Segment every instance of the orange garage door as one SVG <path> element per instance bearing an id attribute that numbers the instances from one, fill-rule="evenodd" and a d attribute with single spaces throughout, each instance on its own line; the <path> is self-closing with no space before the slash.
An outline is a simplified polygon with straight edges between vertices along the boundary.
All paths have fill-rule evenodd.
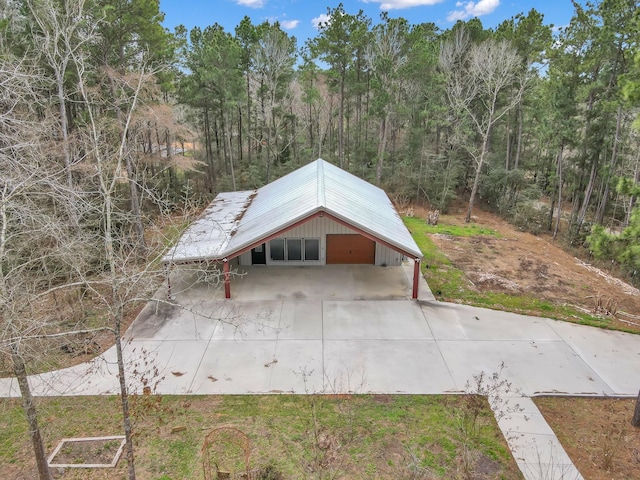
<path id="1" fill-rule="evenodd" d="M 359 234 L 328 234 L 326 237 L 326 264 L 375 264 L 375 242 Z"/>

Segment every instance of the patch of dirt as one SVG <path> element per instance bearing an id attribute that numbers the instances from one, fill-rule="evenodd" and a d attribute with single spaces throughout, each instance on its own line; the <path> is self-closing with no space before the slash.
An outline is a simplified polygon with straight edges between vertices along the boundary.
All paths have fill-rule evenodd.
<path id="1" fill-rule="evenodd" d="M 496 478 L 501 472 L 501 467 L 499 463 L 493 460 L 486 455 L 480 454 L 477 459 L 475 463 L 474 470 L 474 477 L 472 478 L 479 480 Z"/>
<path id="2" fill-rule="evenodd" d="M 112 463 L 122 443 L 122 439 L 112 439 L 96 439 L 77 441 L 64 441 L 60 449 L 53 459 L 51 463 L 61 465 L 61 464 L 74 465 L 84 464 L 87 465 L 107 465 Z"/>
<path id="3" fill-rule="evenodd" d="M 504 292 L 510 294 L 533 294 L 538 298 L 559 305 L 572 305 L 585 312 L 607 315 L 612 326 L 640 332 L 640 318 L 634 318 L 640 311 L 640 291 L 606 272 L 567 253 L 548 235 L 537 236 L 515 230 L 513 226 L 493 214 L 476 209 L 475 224 L 495 230 L 500 234 L 500 238 L 486 236 L 480 237 L 457 237 L 439 234 L 431 235 L 433 241 L 455 266 L 464 271 L 473 288 L 480 292 Z M 463 215 L 442 215 L 440 223 L 464 225 Z"/>
<path id="4" fill-rule="evenodd" d="M 640 478 L 640 428 L 634 428 L 631 423 L 636 399 L 602 399 L 551 397 L 536 397 L 534 401 L 558 437 L 562 445 L 584 478 L 591 480 L 623 480 Z"/>

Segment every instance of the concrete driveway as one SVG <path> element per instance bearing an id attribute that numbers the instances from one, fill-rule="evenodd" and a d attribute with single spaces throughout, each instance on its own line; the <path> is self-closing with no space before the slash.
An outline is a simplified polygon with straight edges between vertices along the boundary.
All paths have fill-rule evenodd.
<path id="1" fill-rule="evenodd" d="M 154 392 L 163 394 L 324 393 L 396 393 L 427 394 L 460 392 L 481 372 L 491 374 L 504 364 L 500 379 L 508 380 L 519 393 L 507 395 L 506 401 L 520 407 L 505 416 L 500 410 L 493 413 L 526 480 L 582 478 L 534 403 L 522 395 L 553 394 L 636 396 L 640 381 L 640 336 L 602 330 L 552 320 L 435 301 L 423 279 L 419 289 L 421 301 L 410 301 L 412 266 L 399 267 L 254 268 L 232 281 L 232 300 L 223 300 L 221 291 L 185 273 L 176 274 L 173 291 L 182 308 L 151 301 L 126 333 L 125 355 L 130 391 L 141 392 L 143 384 L 152 385 Z M 34 395 L 98 395 L 119 393 L 114 348 L 87 364 L 31 377 Z M 0 379 L 0 396 L 19 396 L 18 388 L 14 379 Z"/>
<path id="2" fill-rule="evenodd" d="M 342 392 L 409 393 L 423 394 L 464 391 L 466 383 L 480 372 L 493 373 L 504 362 L 503 375 L 525 394 L 552 393 L 600 395 L 636 395 L 640 376 L 640 337 L 545 319 L 426 300 L 410 301 L 410 267 L 257 268 L 232 282 L 232 300 L 222 300 L 222 293 L 202 282 L 187 289 L 189 275 L 174 283 L 177 300 L 188 307 L 183 309 L 150 302 L 126 334 L 127 370 L 139 372 L 131 377 L 131 388 L 138 391 L 156 366 L 162 378 L 155 391 L 166 394 L 201 393 Z M 34 390 L 37 395 L 65 395 L 118 393 L 114 352 L 113 348 L 89 364 L 33 377 Z M 0 383 L 0 395 L 16 396 L 17 386 L 8 379 Z M 421 298 L 432 298 L 424 281 L 420 290 Z"/>

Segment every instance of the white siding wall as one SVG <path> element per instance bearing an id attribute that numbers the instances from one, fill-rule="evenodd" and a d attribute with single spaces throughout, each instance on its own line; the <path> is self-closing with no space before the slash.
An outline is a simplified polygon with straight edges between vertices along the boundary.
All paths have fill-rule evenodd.
<path id="1" fill-rule="evenodd" d="M 378 266 L 397 266 L 402 264 L 403 255 L 391 249 L 386 246 L 376 242 L 375 263 Z"/>
<path id="2" fill-rule="evenodd" d="M 239 264 L 244 266 L 247 265 L 247 266 L 252 264 L 251 255 L 251 250 L 249 250 L 238 257 L 239 259 Z"/>
<path id="3" fill-rule="evenodd" d="M 324 265 L 326 262 L 326 234 L 352 234 L 357 232 L 343 225 L 333 221 L 325 217 L 317 217 L 281 235 L 280 238 L 320 238 L 320 261 L 316 262 L 272 261 L 270 257 L 270 253 L 269 242 L 267 242 L 266 251 L 266 259 L 267 265 L 286 265 L 290 266 L 303 265 Z M 383 245 L 376 243 L 375 264 L 379 266 L 384 265 L 391 266 L 400 265 L 402 261 L 402 255 Z M 251 265 L 251 253 L 250 251 L 240 255 L 240 265 Z"/>

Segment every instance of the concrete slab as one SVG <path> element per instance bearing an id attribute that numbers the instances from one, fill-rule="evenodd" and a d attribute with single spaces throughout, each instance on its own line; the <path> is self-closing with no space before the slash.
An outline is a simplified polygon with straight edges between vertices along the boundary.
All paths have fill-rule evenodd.
<path id="1" fill-rule="evenodd" d="M 13 378 L 0 378 L 0 397 L 5 398 L 9 398 L 16 397 L 20 396 L 19 388 L 15 379 Z"/>
<path id="2" fill-rule="evenodd" d="M 272 363 L 267 367 L 270 372 L 269 393 L 291 392 L 300 394 L 311 393 L 322 393 L 324 389 L 323 350 L 322 340 L 288 340 L 279 339 Z"/>
<path id="3" fill-rule="evenodd" d="M 382 267 L 370 265 L 328 265 L 315 267 L 299 266 L 246 266 L 238 267 L 239 276 L 233 277 L 231 281 L 231 298 L 238 301 L 275 300 L 299 301 L 304 300 L 362 300 L 403 299 L 410 298 L 411 291 L 410 284 L 401 266 L 393 267 Z M 223 289 L 206 288 L 206 284 L 198 284 L 193 274 L 186 274 L 178 268 L 172 273 L 173 290 L 177 297 L 189 299 L 196 298 L 223 299 Z M 424 281 L 423 291 L 429 290 Z"/>
<path id="4" fill-rule="evenodd" d="M 323 388 L 322 359 L 322 342 L 318 340 L 279 340 L 277 344 L 283 348 L 274 350 L 275 342 L 258 340 L 236 342 L 224 341 L 215 342 L 205 354 L 189 389 L 189 393 L 208 394 L 249 393 L 277 393 L 290 392 L 299 394 L 321 392 Z"/>
<path id="5" fill-rule="evenodd" d="M 36 396 L 63 396 L 86 395 L 102 395 L 109 394 L 117 388 L 117 369 L 114 364 L 104 362 L 100 357 L 90 362 L 66 369 L 35 375 L 29 378 L 32 394 Z"/>
<path id="6" fill-rule="evenodd" d="M 358 301 L 344 302 L 325 301 L 323 312 L 323 331 L 325 339 L 385 339 L 389 340 L 398 339 L 432 339 L 433 336 L 417 302 L 379 301 Z"/>
<path id="7" fill-rule="evenodd" d="M 269 391 L 271 371 L 266 365 L 274 360 L 275 344 L 272 340 L 252 340 L 248 341 L 218 340 L 209 346 L 202 357 L 190 386 L 185 393 L 214 394 L 236 394 L 265 392 Z"/>
<path id="8" fill-rule="evenodd" d="M 317 340 L 322 338 L 323 310 L 323 301 L 294 301 L 282 302 L 282 306 L 280 318 L 278 338 L 281 339 Z"/>
<path id="9" fill-rule="evenodd" d="M 353 339 L 349 340 L 324 340 L 325 377 L 328 387 L 338 386 L 334 390 L 346 392 L 371 393 L 403 393 L 422 394 L 447 392 L 456 390 L 454 382 L 435 342 L 427 340 L 372 340 Z"/>
<path id="10" fill-rule="evenodd" d="M 508 443 L 514 457 L 526 480 L 548 479 L 553 480 L 583 480 L 582 476 L 569 458 L 555 435 L 551 433 L 546 435 L 534 434 L 514 435 Z"/>
<path id="11" fill-rule="evenodd" d="M 602 395 L 612 395 L 612 390 L 568 345 L 560 341 L 445 341 L 439 340 L 438 345 L 457 385 L 462 388 L 466 382 L 472 380 L 472 376 L 483 371 L 488 374 L 496 372 L 501 362 L 505 363 L 504 376 L 528 395 L 540 393 L 564 393 Z"/>
<path id="12" fill-rule="evenodd" d="M 169 341 L 164 341 L 157 345 L 141 342 L 135 343 L 151 352 L 148 359 L 150 367 L 157 367 L 159 373 L 163 378 L 159 385 L 160 393 L 171 394 L 184 394 L 190 392 L 190 387 L 196 374 L 202 357 L 209 347 L 209 341 L 182 340 L 173 342 Z M 142 384 L 139 379 L 130 386 L 135 393 L 142 393 Z M 147 374 L 147 378 L 155 378 L 151 375 Z M 128 356 L 130 363 L 132 357 Z"/>
<path id="13" fill-rule="evenodd" d="M 594 327 L 582 326 L 569 323 L 551 320 L 546 321 L 558 334 L 609 386 L 615 395 L 636 395 L 640 376 L 640 336 L 626 333 L 599 329 Z"/>
<path id="14" fill-rule="evenodd" d="M 278 338 L 280 330 L 280 321 L 282 306 L 282 301 L 266 301 L 262 302 L 253 301 L 235 304 L 235 309 L 234 313 L 224 320 L 218 322 L 214 331 L 210 337 L 214 340 L 274 340 Z"/>
<path id="15" fill-rule="evenodd" d="M 543 318 L 522 315 L 463 305 L 437 302 L 421 302 L 422 309 L 434 334 L 435 338 L 449 340 L 520 340 L 524 339 L 549 340 L 560 340 L 559 336 Z"/>
<path id="16" fill-rule="evenodd" d="M 512 411 L 505 415 L 506 411 L 500 412 L 494 412 L 498 421 L 498 425 L 504 436 L 520 469 L 527 480 L 551 479 L 556 480 L 578 480 L 583 478 L 573 464 L 535 404 L 530 398 L 508 395 L 506 401 L 512 407 L 518 404 L 518 411 Z"/>
<path id="17" fill-rule="evenodd" d="M 217 326 L 217 319 L 233 319 L 238 317 L 235 306 L 222 302 L 196 300 L 191 303 L 187 304 L 187 308 L 174 307 L 161 302 L 149 302 L 127 331 L 125 336 L 125 340 L 135 339 L 140 340 L 148 339 L 191 340 L 208 340 Z"/>

